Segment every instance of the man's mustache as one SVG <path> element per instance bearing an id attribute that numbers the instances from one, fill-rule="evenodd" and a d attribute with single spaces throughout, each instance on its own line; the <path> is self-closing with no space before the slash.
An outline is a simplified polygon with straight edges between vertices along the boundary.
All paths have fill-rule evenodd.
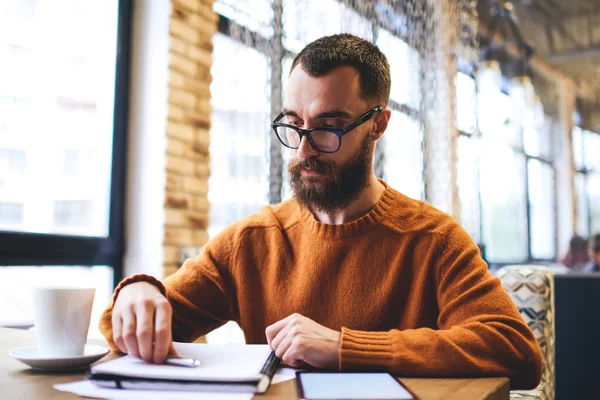
<path id="1" fill-rule="evenodd" d="M 309 158 L 305 159 L 292 159 L 289 165 L 289 169 L 292 174 L 299 174 L 300 170 L 304 169 L 309 170 L 316 173 L 326 175 L 330 175 L 334 173 L 335 169 L 335 165 L 326 162 L 320 161 L 314 158 Z"/>

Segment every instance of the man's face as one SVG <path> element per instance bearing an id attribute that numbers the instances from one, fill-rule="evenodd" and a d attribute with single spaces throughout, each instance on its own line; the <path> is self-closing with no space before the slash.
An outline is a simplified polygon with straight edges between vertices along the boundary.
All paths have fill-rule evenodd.
<path id="1" fill-rule="evenodd" d="M 340 149 L 335 153 L 322 153 L 313 148 L 306 137 L 303 137 L 299 148 L 292 151 L 293 157 L 288 166 L 291 186 L 299 202 L 309 208 L 327 212 L 343 209 L 356 199 L 367 185 L 372 168 L 372 159 L 374 139 L 370 134 L 375 130 L 378 115 L 343 136 Z M 321 127 L 344 129 L 372 108 L 372 105 L 360 97 L 359 75 L 357 70 L 348 66 L 339 67 L 320 77 L 309 76 L 298 64 L 290 74 L 284 102 L 284 111 L 287 123 L 306 129 Z"/>

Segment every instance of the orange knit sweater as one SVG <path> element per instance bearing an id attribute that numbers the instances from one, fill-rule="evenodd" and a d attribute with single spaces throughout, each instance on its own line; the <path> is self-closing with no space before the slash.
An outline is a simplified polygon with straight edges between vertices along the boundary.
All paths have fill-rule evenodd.
<path id="1" fill-rule="evenodd" d="M 293 200 L 264 208 L 257 214 L 244 219 L 227 228 L 207 244 L 196 260 L 187 260 L 177 273 L 160 282 L 146 275 L 137 275 L 120 282 L 99 326 L 112 348 L 111 316 L 112 306 L 121 287 L 134 281 L 144 280 L 153 282 L 165 293 L 173 308 L 173 338 L 177 341 L 191 341 L 230 320 L 236 320 L 243 330 L 247 343 L 266 343 L 265 327 L 293 313 L 299 313 L 329 328 L 342 332 L 340 370 L 365 369 L 386 370 L 402 376 L 508 376 L 513 388 L 534 388 L 541 379 L 541 354 L 536 340 L 498 280 L 490 275 L 477 247 L 455 220 L 425 203 L 411 199 L 387 186 L 382 198 L 368 214 L 348 224 L 330 225 L 318 222 L 308 210 L 302 208 Z"/>

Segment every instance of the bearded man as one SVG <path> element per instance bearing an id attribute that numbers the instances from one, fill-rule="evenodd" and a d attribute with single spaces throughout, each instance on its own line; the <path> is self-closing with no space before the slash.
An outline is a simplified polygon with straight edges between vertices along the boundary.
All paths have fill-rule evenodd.
<path id="1" fill-rule="evenodd" d="M 290 70 L 283 110 L 271 125 L 282 144 L 293 152 L 289 167 L 293 199 L 266 208 L 229 226 L 207 244 L 196 259 L 187 260 L 177 272 L 161 282 L 147 275 L 136 275 L 120 282 L 101 321 L 101 329 L 112 348 L 155 363 L 164 362 L 173 341 L 191 341 L 233 319 L 241 326 L 248 344 L 268 343 L 285 364 L 337 370 L 383 370 L 405 376 L 509 376 L 513 388 L 534 388 L 541 379 L 541 354 L 536 340 L 498 280 L 490 275 L 475 243 L 455 220 L 426 203 L 406 197 L 375 176 L 372 167 L 374 145 L 387 129 L 391 113 L 387 107 L 391 82 L 389 64 L 377 46 L 348 33 L 324 37 L 306 46 L 296 57 Z"/>

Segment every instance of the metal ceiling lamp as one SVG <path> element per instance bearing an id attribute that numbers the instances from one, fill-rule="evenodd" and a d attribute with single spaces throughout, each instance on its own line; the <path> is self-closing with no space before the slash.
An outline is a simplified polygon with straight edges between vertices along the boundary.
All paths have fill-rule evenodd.
<path id="1" fill-rule="evenodd" d="M 482 39 L 480 47 L 480 57 L 483 62 L 490 61 L 498 61 L 502 63 L 505 70 L 505 74 L 512 77 L 521 76 L 531 76 L 531 71 L 528 62 L 534 52 L 533 48 L 526 42 L 518 27 L 513 4 L 509 1 L 494 1 L 490 8 L 491 16 L 489 27 L 489 33 L 487 39 Z M 512 46 L 516 47 L 520 55 L 518 58 L 510 57 L 505 49 Z M 497 33 L 501 35 L 502 39 L 498 41 L 494 39 Z"/>

